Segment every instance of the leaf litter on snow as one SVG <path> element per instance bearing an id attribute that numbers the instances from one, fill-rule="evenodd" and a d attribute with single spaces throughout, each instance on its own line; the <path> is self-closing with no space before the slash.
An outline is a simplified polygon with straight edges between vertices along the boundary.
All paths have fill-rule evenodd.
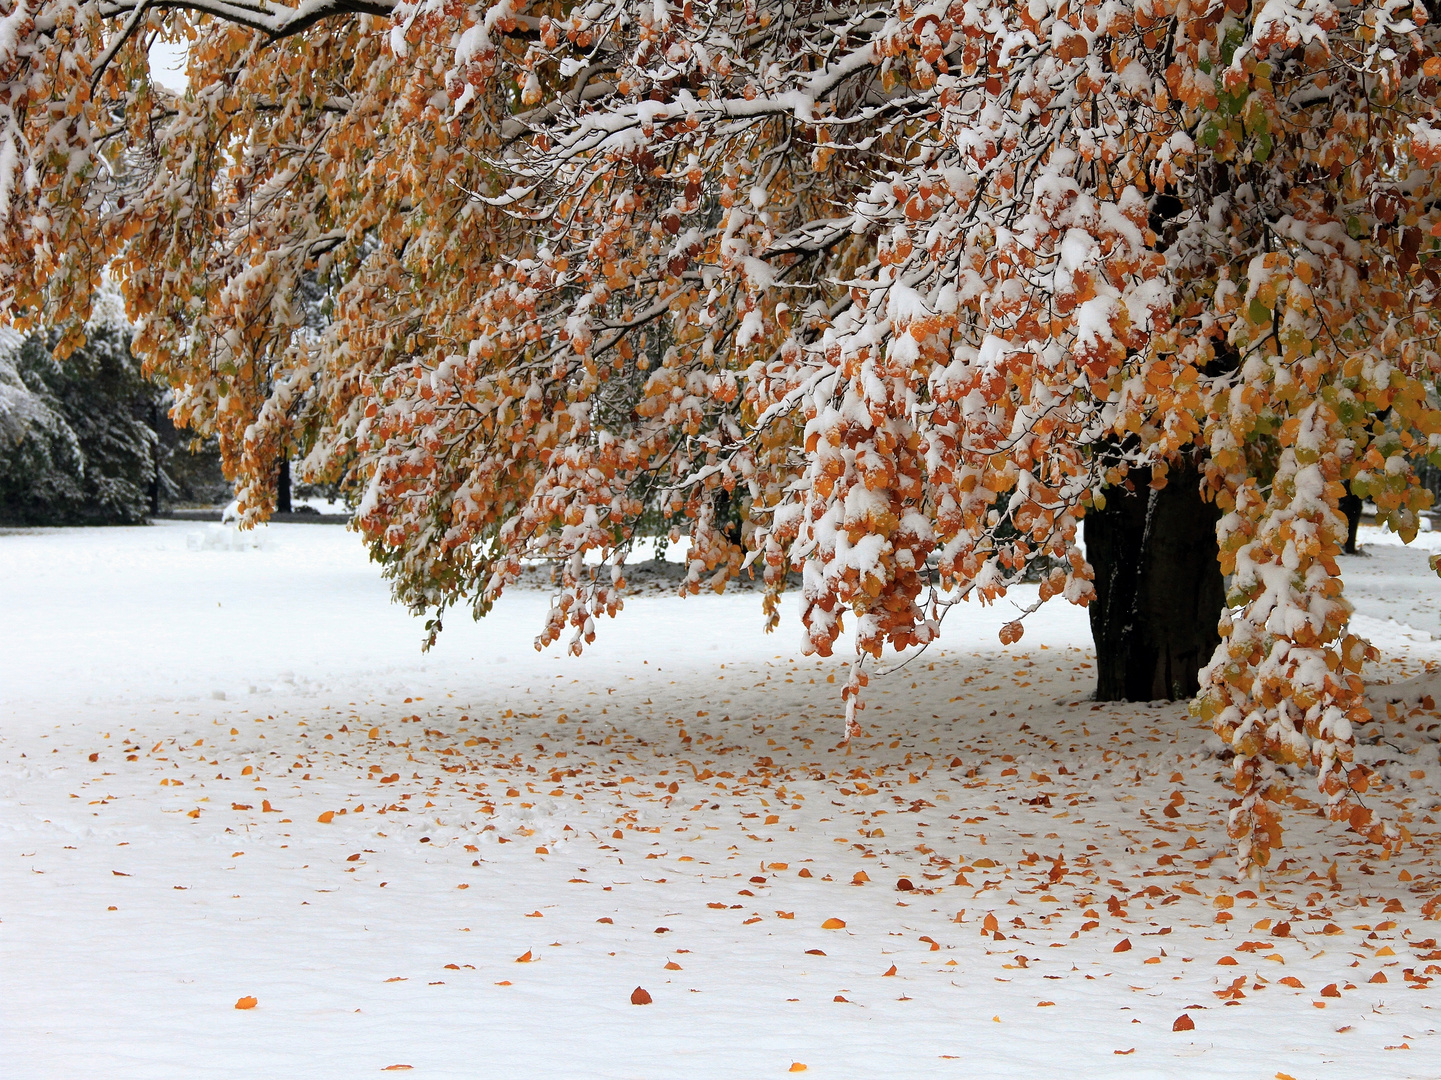
<path id="1" fill-rule="evenodd" d="M 601 678 L 529 673 L 507 688 L 418 683 L 411 693 L 318 702 L 274 699 L 261 711 L 219 701 L 174 717 L 161 710 L 63 744 L 63 768 L 28 796 L 49 820 L 31 835 L 78 840 L 107 884 L 87 883 L 107 912 L 170 916 L 254 891 L 343 916 L 421 904 L 441 955 L 399 952 L 366 980 L 393 995 L 539 995 L 564 1007 L 565 980 L 626 1005 L 635 983 L 662 1012 L 733 995 L 740 986 L 835 1033 L 846 1028 L 826 1010 L 856 1008 L 903 1026 L 936 1007 L 1033 1032 L 1031 1016 L 1072 1015 L 1115 1044 L 1093 1048 L 1106 1055 L 1177 1054 L 1183 1038 L 1224 1038 L 1248 1010 L 1374 1049 L 1432 1045 L 1428 992 L 1441 969 L 1437 927 L 1436 653 L 1396 647 L 1371 693 L 1378 721 L 1361 736 L 1376 801 L 1409 832 L 1409 845 L 1391 861 L 1326 822 L 1302 777 L 1292 797 L 1286 849 L 1262 882 L 1235 880 L 1224 844 L 1229 768 L 1182 705 L 1099 705 L 1088 700 L 1094 662 L 1084 648 L 1056 644 L 1009 652 L 939 652 L 919 670 L 875 685 L 864 736 L 841 746 L 834 665 L 784 656 L 667 671 L 668 664 L 621 665 Z M 248 979 L 221 1003 L 264 997 L 273 1015 L 278 994 Z"/>

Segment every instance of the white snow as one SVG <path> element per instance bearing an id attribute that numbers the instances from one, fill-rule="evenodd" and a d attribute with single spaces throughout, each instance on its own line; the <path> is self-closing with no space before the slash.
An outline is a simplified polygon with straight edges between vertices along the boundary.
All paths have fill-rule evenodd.
<path id="1" fill-rule="evenodd" d="M 436 649 L 420 654 L 421 623 L 393 606 L 354 533 L 316 525 L 272 525 L 258 549 L 190 548 L 194 526 L 0 532 L 0 1056 L 7 1077 L 356 1077 L 407 1064 L 421 1077 L 768 1077 L 803 1063 L 814 1077 L 1411 1077 L 1436 1074 L 1435 995 L 1437 925 L 1419 911 L 1436 892 L 1437 722 L 1438 584 L 1420 551 L 1366 529 L 1367 556 L 1343 560 L 1357 627 L 1384 650 L 1372 704 L 1399 717 L 1361 731 L 1357 756 L 1378 771 L 1371 804 L 1409 827 L 1415 842 L 1387 864 L 1321 817 L 1303 779 L 1272 874 L 1262 885 L 1235 881 L 1224 834 L 1230 769 L 1211 757 L 1220 744 L 1179 705 L 1093 705 L 1085 612 L 1053 602 L 1029 620 L 1023 645 L 1003 653 L 995 633 L 1034 592 L 950 615 L 940 644 L 868 690 L 864 738 L 839 749 L 843 664 L 800 657 L 797 603 L 787 603 L 778 635 L 762 634 L 758 595 L 633 598 L 579 661 L 529 648 L 550 601 L 540 590 L 512 592 L 480 625 L 452 612 Z M 638 985 L 654 1004 L 629 1004 Z"/>

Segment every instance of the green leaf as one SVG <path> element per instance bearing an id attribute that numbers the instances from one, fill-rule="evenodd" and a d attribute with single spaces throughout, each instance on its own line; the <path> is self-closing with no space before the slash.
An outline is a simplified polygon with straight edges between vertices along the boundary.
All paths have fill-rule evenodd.
<path id="1" fill-rule="evenodd" d="M 1252 157 L 1257 162 L 1265 162 L 1271 155 L 1274 144 L 1271 135 L 1267 133 L 1261 133 L 1256 139 Z"/>
<path id="2" fill-rule="evenodd" d="M 1253 324 L 1260 325 L 1270 321 L 1272 317 L 1272 310 L 1259 299 L 1253 299 L 1248 308 L 1248 318 Z"/>

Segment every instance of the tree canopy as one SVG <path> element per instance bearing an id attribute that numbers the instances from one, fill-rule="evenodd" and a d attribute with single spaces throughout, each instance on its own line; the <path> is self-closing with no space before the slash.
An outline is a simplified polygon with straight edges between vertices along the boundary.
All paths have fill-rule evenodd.
<path id="1" fill-rule="evenodd" d="M 252 521 L 264 515 L 277 457 L 299 453 L 303 475 L 364 487 L 357 522 L 407 605 L 436 613 L 463 601 L 482 614 L 533 556 L 560 560 L 564 583 L 538 641 L 590 641 L 596 616 L 620 608 L 626 552 L 642 519 L 658 514 L 690 539 L 688 589 L 717 588 L 754 563 L 766 577 L 771 620 L 790 567 L 802 568 L 806 647 L 830 655 L 850 613 L 857 659 L 846 691 L 852 728 L 866 658 L 932 641 L 958 599 L 995 600 L 1026 573 L 1041 574 L 1041 596 L 1085 604 L 1094 595 L 1076 524 L 1139 464 L 1156 485 L 1186 456 L 1223 512 L 1217 535 L 1231 591 L 1219 646 L 1194 707 L 1236 751 L 1231 831 L 1244 868 L 1267 863 L 1290 765 L 1312 762 L 1332 814 L 1389 850 L 1400 837 L 1361 803 L 1367 773 L 1350 759 L 1369 645 L 1350 632 L 1339 564 L 1347 484 L 1408 540 L 1429 500 L 1414 467 L 1441 452 L 1436 303 L 1441 287 L 1441 37 L 1436 6 L 1405 0 L 971 0 L 834 4 L 823 0 L 596 0 L 592 3 L 321 1 L 292 6 L 211 0 L 17 0 L 0 28 L 0 282 L 12 322 L 79 327 L 106 272 L 121 284 L 146 362 L 177 388 L 176 418 L 216 434 Z M 174 96 L 149 80 L 148 48 L 157 38 L 188 46 L 188 90 Z"/>

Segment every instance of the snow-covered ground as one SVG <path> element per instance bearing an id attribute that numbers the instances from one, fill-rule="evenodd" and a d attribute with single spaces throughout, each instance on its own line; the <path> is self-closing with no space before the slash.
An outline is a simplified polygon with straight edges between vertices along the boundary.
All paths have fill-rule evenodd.
<path id="1" fill-rule="evenodd" d="M 763 635 L 757 595 L 634 598 L 580 660 L 532 650 L 548 599 L 540 590 L 514 592 L 480 625 L 454 616 L 433 652 L 419 653 L 420 623 L 394 606 L 354 535 L 336 527 L 271 526 L 261 548 L 208 549 L 192 523 L 133 529 L 7 532 L 0 547 L 0 1072 L 19 1078 L 354 1077 L 405 1066 L 424 1077 L 766 1077 L 802 1071 L 825 1077 L 1433 1077 L 1441 1075 L 1439 924 L 1421 910 L 1438 892 L 1441 587 L 1418 550 L 1366 532 L 1369 555 L 1345 560 L 1357 627 L 1384 650 L 1374 701 L 1384 720 L 1360 751 L 1382 771 L 1376 803 L 1414 839 L 1389 863 L 1320 817 L 1305 785 L 1291 799 L 1283 857 L 1263 882 L 1235 881 L 1224 833 L 1228 770 L 1183 705 L 1093 705 L 1085 613 L 1054 603 L 1029 620 L 1022 645 L 1002 652 L 995 637 L 1011 606 L 954 612 L 939 647 L 870 689 L 866 738 L 840 748 L 839 663 L 800 657 L 794 604 L 779 634 Z"/>

